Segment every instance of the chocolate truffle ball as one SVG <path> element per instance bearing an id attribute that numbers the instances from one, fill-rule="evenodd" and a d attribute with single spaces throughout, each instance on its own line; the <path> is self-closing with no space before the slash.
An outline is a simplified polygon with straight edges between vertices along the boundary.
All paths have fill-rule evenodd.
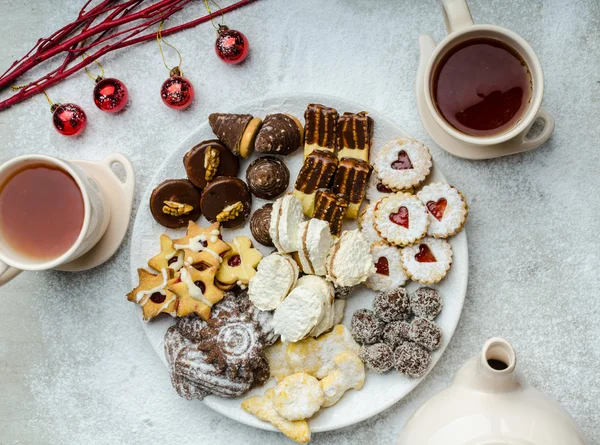
<path id="1" fill-rule="evenodd" d="M 252 235 L 257 242 L 265 246 L 272 247 L 274 246 L 269 231 L 273 204 L 267 204 L 254 212 L 251 217 L 250 224 L 250 228 Z"/>
<path id="2" fill-rule="evenodd" d="M 156 221 L 163 226 L 169 228 L 179 228 L 187 226 L 189 221 L 195 221 L 200 215 L 200 194 L 190 181 L 183 179 L 167 180 L 158 185 L 153 191 L 150 198 L 150 209 L 153 216 Z"/>
<path id="3" fill-rule="evenodd" d="M 427 370 L 430 362 L 430 357 L 429 353 L 414 343 L 410 342 L 405 342 L 395 349 L 394 354 L 394 365 L 399 372 L 408 376 L 415 378 L 423 376 Z"/>
<path id="4" fill-rule="evenodd" d="M 392 349 L 387 344 L 381 343 L 377 343 L 373 345 L 366 345 L 361 348 L 360 357 L 361 359 L 367 367 L 369 369 L 377 373 L 386 373 L 394 367 L 394 355 Z"/>
<path id="5" fill-rule="evenodd" d="M 430 287 L 421 287 L 414 292 L 414 293 L 410 295 L 410 304 L 412 311 L 416 317 L 426 318 L 433 321 L 439 314 L 442 308 L 442 301 L 438 291 Z"/>
<path id="6" fill-rule="evenodd" d="M 411 323 L 408 335 L 410 339 L 429 351 L 432 351 L 436 349 L 440 346 L 442 339 L 442 330 L 433 322 L 424 318 L 415 318 Z"/>
<path id="7" fill-rule="evenodd" d="M 399 320 L 407 320 L 410 316 L 410 301 L 406 289 L 402 287 L 399 287 L 393 290 L 384 292 L 377 295 L 373 303 L 373 308 L 376 315 L 384 322 L 389 322 Z"/>
<path id="8" fill-rule="evenodd" d="M 253 161 L 248 167 L 246 171 L 246 181 L 252 193 L 259 198 L 268 199 L 274 198 L 285 192 L 289 184 L 290 174 L 288 169 L 284 163 L 279 159 L 273 156 L 264 156 Z"/>
<path id="9" fill-rule="evenodd" d="M 351 322 L 351 333 L 353 337 L 358 343 L 367 345 L 377 343 L 381 337 L 384 325 L 371 310 L 365 309 L 358 309 L 353 315 Z"/>

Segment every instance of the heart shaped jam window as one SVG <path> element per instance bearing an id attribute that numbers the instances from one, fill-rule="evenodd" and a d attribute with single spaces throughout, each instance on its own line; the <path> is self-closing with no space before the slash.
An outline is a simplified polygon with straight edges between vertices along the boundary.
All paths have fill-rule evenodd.
<path id="1" fill-rule="evenodd" d="M 397 170 L 405 170 L 412 169 L 413 167 L 412 163 L 406 151 L 402 150 L 398 153 L 398 157 L 396 161 L 392 162 L 391 167 L 392 169 Z"/>
<path id="2" fill-rule="evenodd" d="M 403 227 L 407 229 L 409 228 L 409 213 L 407 207 L 401 206 L 398 211 L 389 215 L 389 219 L 394 223 Z"/>
<path id="3" fill-rule="evenodd" d="M 415 256 L 415 260 L 418 262 L 423 263 L 427 263 L 436 262 L 437 260 L 434 255 L 432 251 L 430 249 L 426 244 L 420 244 L 419 247 L 419 251 Z"/>
<path id="4" fill-rule="evenodd" d="M 375 264 L 376 272 L 381 275 L 389 276 L 389 263 L 387 258 L 385 257 L 380 257 Z"/>
<path id="5" fill-rule="evenodd" d="M 426 206 L 430 213 L 439 221 L 441 221 L 445 212 L 447 205 L 447 201 L 445 198 L 441 198 L 436 201 L 431 201 L 427 202 Z"/>
<path id="6" fill-rule="evenodd" d="M 231 267 L 236 267 L 240 265 L 241 263 L 241 259 L 240 255 L 234 255 L 228 259 L 228 265 Z"/>
<path id="7" fill-rule="evenodd" d="M 393 191 L 393 190 L 389 188 L 382 183 L 378 183 L 376 187 L 377 190 L 381 193 L 392 193 Z"/>

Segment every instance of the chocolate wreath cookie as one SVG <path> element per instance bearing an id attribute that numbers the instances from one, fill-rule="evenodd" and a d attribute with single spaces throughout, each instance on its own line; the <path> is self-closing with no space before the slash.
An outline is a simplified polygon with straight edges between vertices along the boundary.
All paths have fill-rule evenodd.
<path id="1" fill-rule="evenodd" d="M 251 115 L 247 114 L 212 113 L 209 117 L 209 123 L 214 133 L 233 154 L 245 158 L 249 157 L 253 152 L 255 143 L 255 139 L 262 123 L 261 119 L 255 118 Z"/>
<path id="2" fill-rule="evenodd" d="M 303 145 L 303 129 L 302 125 L 298 119 L 292 115 L 280 113 L 272 114 L 265 117 L 263 124 L 256 138 L 255 148 L 258 153 L 263 153 L 283 155 L 288 155 L 294 152 Z"/>
<path id="3" fill-rule="evenodd" d="M 156 221 L 163 226 L 169 228 L 179 228 L 187 226 L 189 221 L 195 221 L 200 215 L 200 195 L 198 191 L 190 181 L 183 179 L 171 179 L 163 182 L 156 187 L 153 191 L 150 198 L 150 209 L 153 216 Z"/>
<path id="4" fill-rule="evenodd" d="M 225 176 L 237 176 L 239 169 L 239 159 L 218 140 L 208 140 L 200 143 L 187 152 L 183 159 L 184 166 L 189 180 L 198 188 L 202 189 L 211 181 L 216 177 Z"/>
<path id="5" fill-rule="evenodd" d="M 234 177 L 219 177 L 207 185 L 202 194 L 200 202 L 202 212 L 207 219 L 212 222 L 220 222 L 223 227 L 230 228 L 236 228 L 243 224 L 250 214 L 252 198 L 248 187 L 245 182 L 238 178 Z"/>
<path id="6" fill-rule="evenodd" d="M 253 161 L 248 167 L 246 171 L 246 180 L 251 192 L 257 197 L 265 199 L 272 199 L 282 194 L 287 188 L 289 184 L 290 174 L 286 165 L 279 159 L 273 156 L 264 156 Z"/>

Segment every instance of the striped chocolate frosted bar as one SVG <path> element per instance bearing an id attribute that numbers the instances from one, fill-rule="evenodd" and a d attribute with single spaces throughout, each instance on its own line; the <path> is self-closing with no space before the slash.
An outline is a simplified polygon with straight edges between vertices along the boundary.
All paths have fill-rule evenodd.
<path id="1" fill-rule="evenodd" d="M 302 204 L 303 210 L 306 216 L 312 217 L 314 209 L 315 195 L 317 189 L 327 187 L 330 185 L 337 168 L 338 160 L 332 152 L 320 150 L 316 150 L 309 154 L 306 158 L 297 178 L 293 193 Z"/>
<path id="2" fill-rule="evenodd" d="M 374 120 L 363 111 L 355 114 L 351 113 L 344 113 L 337 121 L 336 141 L 337 155 L 339 159 L 347 157 L 364 160 L 369 163 L 369 156 L 373 138 L 373 134 Z"/>
<path id="3" fill-rule="evenodd" d="M 337 110 L 318 104 L 309 104 L 304 115 L 305 120 L 304 137 L 305 141 L 304 150 L 304 157 L 306 158 L 313 151 L 318 149 L 334 153 L 335 151 L 338 114 Z"/>
<path id="4" fill-rule="evenodd" d="M 338 164 L 338 169 L 333 184 L 332 191 L 337 194 L 342 194 L 348 197 L 349 201 L 348 209 L 345 217 L 354 219 L 358 216 L 358 212 L 365 195 L 367 183 L 370 172 L 370 165 L 363 160 L 350 158 L 342 158 Z"/>
<path id="5" fill-rule="evenodd" d="M 336 194 L 330 190 L 326 189 L 319 189 L 316 194 L 315 210 L 313 217 L 321 220 L 328 221 L 332 235 L 339 236 L 342 231 L 342 223 L 348 207 L 348 199 L 346 195 Z"/>

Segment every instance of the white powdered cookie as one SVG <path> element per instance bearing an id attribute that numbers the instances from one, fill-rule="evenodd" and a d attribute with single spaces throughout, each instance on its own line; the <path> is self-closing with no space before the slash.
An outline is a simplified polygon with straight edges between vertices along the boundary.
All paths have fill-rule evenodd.
<path id="1" fill-rule="evenodd" d="M 370 245 L 359 230 L 344 231 L 334 244 L 329 255 L 327 266 L 327 276 L 336 286 L 355 286 L 365 281 L 374 272 L 375 268 L 371 260 Z"/>
<path id="2" fill-rule="evenodd" d="M 350 389 L 360 390 L 364 384 L 365 378 L 365 373 L 364 364 L 356 354 L 349 352 L 345 352 L 336 356 L 334 359 L 335 368 L 323 378 L 320 382 L 324 397 L 323 407 L 329 407 L 337 403 L 346 391 Z"/>
<path id="3" fill-rule="evenodd" d="M 411 244 L 425 236 L 429 223 L 429 215 L 425 206 L 416 196 L 406 193 L 400 192 L 381 199 L 376 205 L 374 212 L 374 226 L 380 236 L 390 243 L 401 246 L 405 246 Z"/>
<path id="4" fill-rule="evenodd" d="M 383 184 L 377 175 L 375 171 L 373 171 L 368 181 L 366 193 L 366 197 L 371 204 L 378 200 L 389 195 L 397 191 L 390 188 Z"/>
<path id="5" fill-rule="evenodd" d="M 326 281 L 324 278 L 313 275 L 305 275 L 298 280 L 296 287 L 299 287 L 303 286 L 310 287 L 318 293 L 322 299 L 322 303 L 323 307 L 321 315 L 315 327 L 310 331 L 309 336 L 317 337 L 333 327 L 333 302 L 335 297 L 334 294 L 335 292 L 332 284 Z"/>
<path id="6" fill-rule="evenodd" d="M 380 241 L 385 241 L 379 234 L 375 228 L 374 223 L 374 213 L 376 205 L 378 201 L 374 201 L 367 205 L 364 209 L 360 215 L 358 221 L 358 225 L 361 232 L 369 243 L 372 243 Z"/>
<path id="7" fill-rule="evenodd" d="M 346 300 L 336 299 L 334 302 L 334 313 L 333 326 L 338 325 L 342 323 L 344 316 L 344 312 L 346 304 Z"/>
<path id="8" fill-rule="evenodd" d="M 275 378 L 277 382 L 281 381 L 284 378 L 294 373 L 294 371 L 287 362 L 286 355 L 286 349 L 289 344 L 278 340 L 276 343 L 266 349 L 265 356 L 269 364 L 270 372 L 271 377 Z"/>
<path id="9" fill-rule="evenodd" d="M 390 141 L 382 147 L 375 159 L 374 168 L 382 183 L 392 189 L 401 190 L 409 189 L 418 185 L 429 175 L 432 165 L 432 159 L 428 148 L 421 143 L 410 138 L 404 137 L 402 138 L 396 138 Z"/>
<path id="10" fill-rule="evenodd" d="M 289 376 L 278 383 L 270 398 L 279 414 L 286 419 L 291 421 L 308 419 L 319 410 L 324 401 L 323 391 L 319 382 L 316 378 L 308 374 L 300 372 Z"/>
<path id="11" fill-rule="evenodd" d="M 274 253 L 262 259 L 258 266 L 256 275 L 250 281 L 248 289 L 248 295 L 253 304 L 259 309 L 265 311 L 276 309 L 285 298 L 296 283 L 298 276 L 298 268 L 293 259 L 285 254 Z"/>
<path id="12" fill-rule="evenodd" d="M 408 278 L 403 268 L 401 260 L 401 252 L 399 248 L 390 245 L 384 242 L 379 242 L 371 245 L 371 251 L 372 259 L 376 269 L 375 273 L 370 276 L 365 283 L 367 287 L 377 291 L 385 291 L 392 290 L 404 285 Z"/>
<path id="13" fill-rule="evenodd" d="M 295 196 L 288 194 L 277 200 L 273 206 L 271 223 L 269 231 L 275 245 L 280 252 L 287 253 L 298 251 L 300 245 L 299 228 L 299 224 L 304 221 L 304 215 L 300 201 Z"/>
<path id="14" fill-rule="evenodd" d="M 429 213 L 429 218 L 430 222 L 427 234 L 437 238 L 446 238 L 454 235 L 463 229 L 468 213 L 468 206 L 462 193 L 452 186 L 444 183 L 433 183 L 424 187 L 417 193 L 417 197 L 424 203 Z"/>
<path id="15" fill-rule="evenodd" d="M 329 223 L 314 218 L 308 221 L 300 223 L 299 228 L 299 245 L 298 254 L 304 273 L 313 274 L 322 276 L 326 276 L 326 260 L 334 240 L 330 232 Z"/>
<path id="16" fill-rule="evenodd" d="M 281 336 L 282 341 L 296 342 L 306 337 L 318 322 L 321 316 L 323 308 L 322 298 L 319 292 L 311 286 L 303 286 L 294 288 L 281 304 L 277 308 L 274 313 L 272 324 L 273 330 Z"/>
<path id="17" fill-rule="evenodd" d="M 441 281 L 446 275 L 450 268 L 452 261 L 452 252 L 450 244 L 446 240 L 428 237 L 415 244 L 404 248 L 402 251 L 402 264 L 408 276 L 415 281 L 424 284 L 432 284 Z"/>

